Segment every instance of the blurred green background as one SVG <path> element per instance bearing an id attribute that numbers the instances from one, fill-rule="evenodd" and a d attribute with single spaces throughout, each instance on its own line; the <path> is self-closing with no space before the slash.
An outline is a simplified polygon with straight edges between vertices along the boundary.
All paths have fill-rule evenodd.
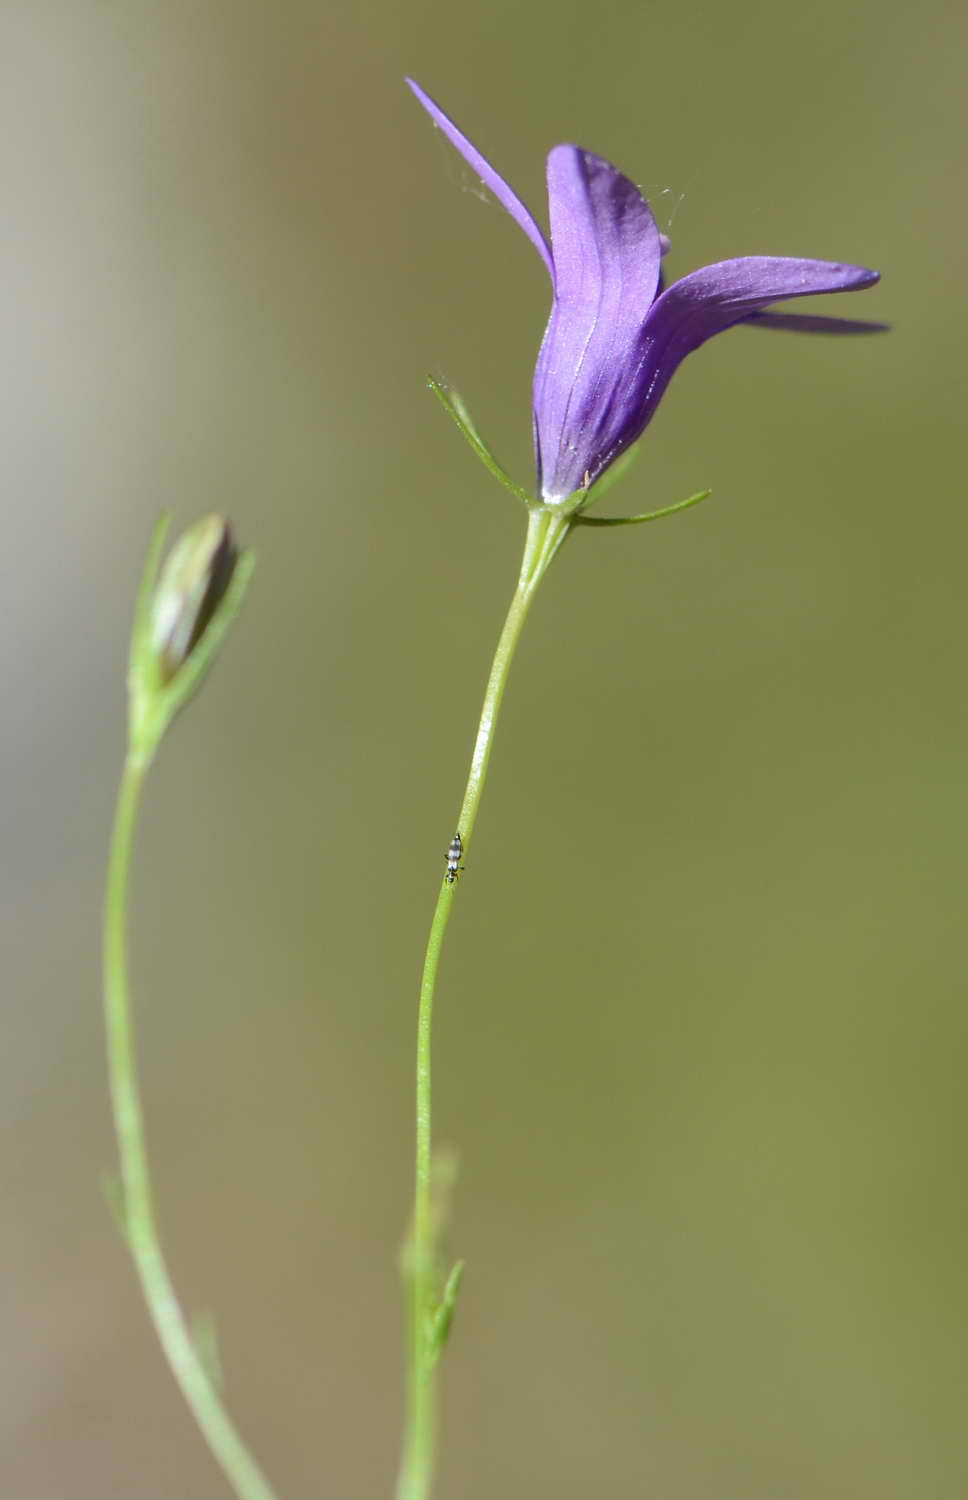
<path id="1" fill-rule="evenodd" d="M 410 1198 L 412 1061 L 417 973 L 493 644 L 516 571 L 523 517 L 471 457 L 422 383 L 430 369 L 455 382 L 517 476 L 530 477 L 529 382 L 549 296 L 539 259 L 432 129 L 400 81 L 410 71 L 442 101 L 543 218 L 543 153 L 567 138 L 606 154 L 643 185 L 674 242 L 672 274 L 744 252 L 825 256 L 880 266 L 883 286 L 829 310 L 894 321 L 890 337 L 842 342 L 734 330 L 685 364 L 650 429 L 638 469 L 609 507 L 646 510 L 711 484 L 713 501 L 652 529 L 579 535 L 547 578 L 522 644 L 442 971 L 436 1040 L 438 1131 L 462 1156 L 450 1243 L 469 1265 L 445 1376 L 441 1498 L 640 1496 L 662 1500 L 953 1500 L 968 1492 L 965 1353 L 964 691 L 963 304 L 963 22 L 949 5 L 539 3 L 326 5 L 269 0 L 6 0 L 0 18 L 5 519 L 2 571 L 3 1283 L 0 1473 L 5 1496 L 198 1500 L 226 1493 L 164 1369 L 97 1182 L 112 1160 L 99 1006 L 98 931 L 103 861 L 122 742 L 124 650 L 136 580 L 156 512 L 225 509 L 261 557 L 250 605 L 203 697 L 167 743 L 150 785 L 136 868 L 134 960 L 149 1123 L 165 1237 L 187 1305 L 215 1311 L 232 1408 L 285 1498 L 388 1496 L 400 1430 L 400 1316 L 394 1259 Z"/>

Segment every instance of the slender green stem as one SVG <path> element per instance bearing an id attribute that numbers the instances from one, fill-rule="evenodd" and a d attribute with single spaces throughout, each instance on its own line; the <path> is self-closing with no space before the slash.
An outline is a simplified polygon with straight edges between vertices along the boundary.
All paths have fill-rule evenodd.
<path id="1" fill-rule="evenodd" d="M 127 896 L 133 835 L 147 766 L 144 756 L 129 755 L 121 781 L 112 840 L 104 921 L 104 1002 L 113 1115 L 121 1165 L 124 1230 L 153 1324 L 173 1374 L 212 1453 L 240 1500 L 275 1500 L 273 1490 L 235 1430 L 196 1347 L 175 1294 L 159 1241 L 150 1181 L 136 1064 L 127 967 Z"/>
<path id="2" fill-rule="evenodd" d="M 431 1046 L 433 1004 L 440 955 L 458 884 L 442 880 L 428 940 L 419 998 L 416 1079 L 416 1149 L 414 1214 L 407 1266 L 410 1278 L 409 1351 L 405 1442 L 396 1500 L 428 1500 L 432 1483 L 435 1445 L 435 1391 L 433 1366 L 438 1352 L 429 1337 L 437 1298 L 437 1276 L 434 1213 L 432 1197 Z M 534 507 L 530 512 L 526 543 L 518 583 L 497 645 L 487 685 L 468 778 L 457 824 L 465 855 L 470 845 L 487 772 L 498 714 L 518 640 L 539 582 L 570 529 L 571 519 L 553 510 Z"/>

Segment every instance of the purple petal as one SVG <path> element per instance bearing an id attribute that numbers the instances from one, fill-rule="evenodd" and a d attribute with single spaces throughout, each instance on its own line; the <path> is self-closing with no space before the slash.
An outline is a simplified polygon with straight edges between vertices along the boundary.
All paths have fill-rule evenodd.
<path id="1" fill-rule="evenodd" d="M 745 324 L 782 331 L 842 335 L 860 335 L 890 331 L 890 325 L 876 321 L 854 320 L 818 315 L 789 314 L 765 311 L 753 313 L 743 320 Z"/>
<path id="2" fill-rule="evenodd" d="M 747 257 L 708 265 L 673 284 L 656 301 L 649 314 L 645 333 L 657 345 L 667 346 L 678 361 L 710 337 L 772 303 L 802 296 L 862 289 L 877 283 L 880 274 L 865 268 L 826 261 L 773 257 Z"/>
<path id="3" fill-rule="evenodd" d="M 604 159 L 567 144 L 550 152 L 547 171 L 555 282 L 554 303 L 535 371 L 534 392 L 535 447 L 540 489 L 546 499 L 560 499 L 589 484 L 628 443 L 625 433 L 630 386 L 634 385 L 643 322 L 657 290 L 662 244 L 652 213 L 635 185 Z"/>
<path id="4" fill-rule="evenodd" d="M 532 214 L 496 170 L 473 145 L 453 122 L 413 79 L 406 78 L 406 82 L 418 100 L 483 183 L 524 231 L 537 249 L 554 280 L 554 266 L 547 240 Z"/>
<path id="5" fill-rule="evenodd" d="M 647 424 L 680 362 L 709 338 L 777 301 L 804 296 L 862 289 L 877 283 L 880 274 L 865 268 L 826 261 L 772 257 L 749 257 L 712 264 L 688 275 L 665 290 L 652 305 L 641 331 L 641 353 L 628 396 L 629 405 L 623 447 L 637 440 Z"/>

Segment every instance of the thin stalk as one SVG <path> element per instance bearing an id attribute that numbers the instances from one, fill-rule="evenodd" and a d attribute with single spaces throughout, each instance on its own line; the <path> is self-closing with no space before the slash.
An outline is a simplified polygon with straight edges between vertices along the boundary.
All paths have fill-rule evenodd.
<path id="1" fill-rule="evenodd" d="M 112 840 L 104 920 L 104 1004 L 112 1106 L 121 1166 L 124 1231 L 154 1327 L 173 1374 L 207 1444 L 240 1500 L 275 1500 L 274 1492 L 233 1426 L 196 1347 L 179 1304 L 160 1246 L 150 1181 L 136 1063 L 127 964 L 127 897 L 133 836 L 147 766 L 143 757 L 128 755 L 120 786 Z"/>
<path id="2" fill-rule="evenodd" d="M 416 1145 L 414 1210 L 407 1268 L 410 1275 L 410 1308 L 407 1395 L 403 1456 L 396 1500 L 428 1500 L 432 1484 L 435 1448 L 435 1388 L 434 1369 L 437 1353 L 430 1336 L 437 1295 L 434 1211 L 431 1182 L 432 1154 L 431 1036 L 434 997 L 440 956 L 458 884 L 442 880 L 426 949 L 418 1009 L 416 1078 Z M 457 825 L 465 855 L 470 847 L 488 767 L 496 724 L 513 657 L 538 584 L 569 531 L 572 519 L 552 510 L 533 508 L 529 516 L 528 530 L 518 583 L 498 642 L 486 689 L 468 777 Z"/>

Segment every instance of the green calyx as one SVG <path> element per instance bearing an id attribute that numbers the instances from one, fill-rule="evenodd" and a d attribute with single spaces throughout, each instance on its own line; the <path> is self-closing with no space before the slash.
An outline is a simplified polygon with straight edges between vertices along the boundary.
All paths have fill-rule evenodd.
<path id="1" fill-rule="evenodd" d="M 627 517 L 602 517 L 585 515 L 586 510 L 596 503 L 630 472 L 638 456 L 639 448 L 636 444 L 620 455 L 594 484 L 559 503 L 545 504 L 537 500 L 511 478 L 484 441 L 473 417 L 459 393 L 434 377 L 428 377 L 428 385 L 484 466 L 507 490 L 531 509 L 554 511 L 569 518 L 573 524 L 603 527 L 633 525 L 654 521 L 690 508 L 710 497 L 711 489 L 703 490 L 683 500 L 656 510 Z"/>

